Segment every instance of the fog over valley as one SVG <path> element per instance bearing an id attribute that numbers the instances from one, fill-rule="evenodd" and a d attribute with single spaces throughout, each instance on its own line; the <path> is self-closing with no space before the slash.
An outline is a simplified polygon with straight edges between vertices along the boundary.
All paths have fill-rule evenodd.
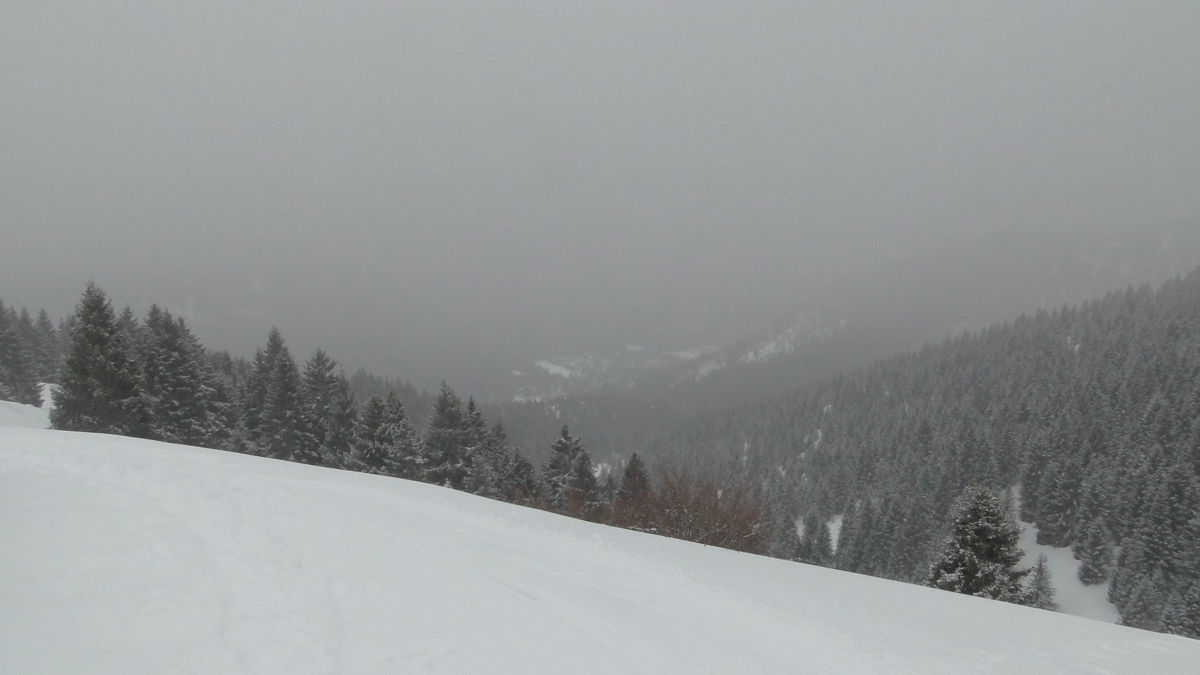
<path id="1" fill-rule="evenodd" d="M 1198 262 L 1195 253 L 1168 243 L 1169 260 L 1122 259 L 1132 233 L 1153 232 L 1152 250 L 1196 230 L 1200 205 L 1200 89 L 1193 71 L 1200 58 L 1200 9 L 1193 3 L 1118 4 L 1017 2 L 1001 6 L 816 4 L 732 6 L 723 3 L 440 5 L 371 2 L 332 6 L 259 3 L 10 4 L 0 9 L 0 204 L 0 287 L 7 302 L 66 316 L 89 279 L 140 314 L 155 302 L 188 319 L 205 345 L 249 357 L 276 324 L 300 356 L 322 346 L 350 370 L 360 367 L 432 388 L 442 379 L 491 398 L 510 397 L 537 360 L 643 348 L 648 353 L 728 346 L 800 311 L 838 299 L 869 278 L 891 293 L 897 284 L 877 273 L 920 260 L 918 279 L 952 285 L 960 269 L 1001 254 L 1019 260 L 1048 236 L 1115 253 L 1102 263 L 1117 273 L 1073 294 L 1054 288 L 1021 291 L 1029 302 L 1008 299 L 988 319 L 1182 273 Z M 998 232 L 1015 232 L 1011 251 L 975 243 Z"/>

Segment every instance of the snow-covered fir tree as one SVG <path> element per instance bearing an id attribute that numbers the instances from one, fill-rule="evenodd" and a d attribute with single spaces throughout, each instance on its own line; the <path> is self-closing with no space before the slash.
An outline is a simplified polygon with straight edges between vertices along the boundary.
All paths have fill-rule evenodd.
<path id="1" fill-rule="evenodd" d="M 109 433 L 141 437 L 149 436 L 150 410 L 142 389 L 136 359 L 128 332 L 120 327 L 116 316 L 103 291 L 93 283 L 89 283 L 71 319 L 65 354 L 59 372 L 59 386 L 53 395 L 55 407 L 50 414 L 51 425 L 55 429 Z"/>
<path id="2" fill-rule="evenodd" d="M 348 459 L 354 435 L 354 428 L 357 411 L 347 380 L 337 372 L 337 363 L 319 348 L 305 364 L 301 379 L 300 411 L 304 426 L 313 437 L 320 463 L 326 466 L 339 467 Z"/>
<path id="3" fill-rule="evenodd" d="M 932 566 L 927 584 L 933 587 L 960 593 L 1018 603 L 1024 599 L 1023 580 L 1028 571 L 1015 569 L 1024 554 L 1018 545 L 1019 528 L 1011 514 L 1007 511 L 999 498 L 989 489 L 979 486 L 970 486 L 963 491 L 954 506 L 952 531 L 941 556 Z"/>
<path id="4" fill-rule="evenodd" d="M 4 303 L 0 300 L 0 398 L 30 405 L 41 406 L 42 402 L 38 386 L 35 338 L 32 324 L 23 325 L 21 317 L 28 323 L 28 313 L 23 311 L 21 316 L 5 307 Z"/>
<path id="5" fill-rule="evenodd" d="M 470 475 L 469 434 L 461 398 L 443 381 L 428 426 L 424 443 L 423 481 L 456 489 L 463 489 Z"/>
<path id="6" fill-rule="evenodd" d="M 584 453 L 581 441 L 570 434 L 568 427 L 564 425 L 561 430 L 559 437 L 551 447 L 552 452 L 542 471 L 544 481 L 547 487 L 547 499 L 550 506 L 557 510 L 562 510 L 565 506 L 566 494 L 575 469 L 576 459 Z"/>
<path id="7" fill-rule="evenodd" d="M 138 351 L 142 377 L 141 383 L 150 409 L 150 434 L 155 438 L 169 442 L 209 447 L 220 447 L 225 432 L 224 419 L 225 402 L 221 400 L 214 376 L 204 356 L 202 347 L 182 318 L 175 319 L 169 312 L 154 305 L 149 312 L 138 343 Z"/>

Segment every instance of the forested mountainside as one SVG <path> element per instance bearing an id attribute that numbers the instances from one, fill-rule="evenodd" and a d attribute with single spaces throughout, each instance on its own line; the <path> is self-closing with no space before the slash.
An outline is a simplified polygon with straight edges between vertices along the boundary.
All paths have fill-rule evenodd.
<path id="1" fill-rule="evenodd" d="M 841 514 L 844 518 L 833 563 L 844 569 L 903 580 L 923 579 L 943 539 L 946 510 L 965 485 L 977 483 L 1016 488 L 1023 518 L 1037 524 L 1042 542 L 1073 547 L 1083 564 L 1081 575 L 1087 583 L 1111 582 L 1110 596 L 1128 625 L 1157 629 L 1200 616 L 1200 273 L 1199 269 L 1154 291 L 1147 287 L 1112 293 L 1100 300 L 1026 317 L 879 362 L 864 370 L 742 412 L 707 416 L 685 433 L 660 441 L 661 446 L 709 456 L 735 452 L 760 465 L 790 517 L 810 516 L 810 523 Z"/>
<path id="2" fill-rule="evenodd" d="M 650 372 L 639 383 L 639 395 L 647 399 L 667 398 L 683 409 L 723 410 L 762 398 L 785 394 L 896 354 L 970 330 L 977 330 L 1024 313 L 1079 303 L 1127 285 L 1156 284 L 1187 272 L 1198 263 L 1200 228 L 1194 222 L 1089 233 L 1027 228 L 968 234 L 899 251 L 889 260 L 846 273 L 838 282 L 800 294 L 791 312 L 726 348 L 683 365 Z"/>
<path id="3" fill-rule="evenodd" d="M 745 338 L 681 364 L 664 361 L 632 382 L 613 380 L 603 388 L 583 386 L 588 377 L 556 378 L 569 395 L 483 407 L 492 416 L 502 417 L 515 443 L 535 449 L 565 421 L 585 438 L 595 458 L 626 455 L 632 449 L 647 451 L 647 440 L 698 414 L 739 408 L 807 388 L 893 355 L 1042 309 L 1049 310 L 1099 297 L 1114 289 L 1161 282 L 1186 273 L 1200 262 L 1200 225 L 1182 222 L 1079 232 L 1027 227 L 984 233 L 968 233 L 899 250 L 887 261 L 848 267 L 836 282 L 799 292 L 778 320 L 766 326 L 747 326 Z"/>

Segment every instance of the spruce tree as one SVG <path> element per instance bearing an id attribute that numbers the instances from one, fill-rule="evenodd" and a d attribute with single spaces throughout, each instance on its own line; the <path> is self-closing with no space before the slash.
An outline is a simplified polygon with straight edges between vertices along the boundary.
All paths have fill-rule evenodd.
<path id="1" fill-rule="evenodd" d="M 633 451 L 622 473 L 621 481 L 616 493 L 613 505 L 613 520 L 615 524 L 625 527 L 644 530 L 652 528 L 653 512 L 653 492 L 644 462 L 637 453 Z"/>
<path id="2" fill-rule="evenodd" d="M 305 364 L 301 380 L 301 394 L 300 409 L 304 427 L 312 436 L 321 465 L 340 467 L 349 454 L 354 432 L 355 407 L 346 379 L 336 372 L 337 362 L 327 356 L 323 350 L 318 349 Z"/>
<path id="3" fill-rule="evenodd" d="M 55 407 L 49 415 L 52 428 L 64 430 L 97 432 L 146 437 L 149 433 L 149 407 L 142 391 L 137 365 L 127 332 L 121 329 L 111 306 L 102 290 L 93 283 L 89 283 L 75 310 L 59 375 L 59 386 L 53 395 Z"/>
<path id="4" fill-rule="evenodd" d="M 575 456 L 567 483 L 562 496 L 564 511 L 573 516 L 589 520 L 598 520 L 603 516 L 605 505 L 592 462 L 586 451 L 581 451 Z"/>
<path id="5" fill-rule="evenodd" d="M 353 462 L 348 468 L 371 473 L 383 473 L 386 463 L 386 450 L 379 442 L 384 421 L 386 406 L 382 398 L 376 395 L 371 397 L 364 405 L 357 424 L 353 448 Z"/>
<path id="6" fill-rule="evenodd" d="M 395 391 L 389 393 L 384 405 L 382 422 L 379 429 L 376 441 L 383 450 L 383 472 L 394 477 L 409 478 L 418 478 L 421 473 L 419 440 Z"/>
<path id="7" fill-rule="evenodd" d="M 34 352 L 32 325 L 23 328 L 21 320 L 15 312 L 9 311 L 0 300 L 0 398 L 40 407 L 42 403 L 36 375 L 37 371 Z M 28 320 L 28 315 L 26 311 L 23 315 Z"/>
<path id="8" fill-rule="evenodd" d="M 1077 573 L 1079 580 L 1085 584 L 1089 585 L 1102 583 L 1107 580 L 1111 569 L 1112 547 L 1109 534 L 1102 521 L 1098 518 L 1092 520 L 1084 529 L 1082 540 L 1076 543 L 1073 549 L 1076 558 L 1080 560 L 1080 565 Z"/>
<path id="9" fill-rule="evenodd" d="M 60 336 L 56 330 L 46 310 L 42 308 L 34 325 L 36 338 L 35 350 L 36 376 L 40 382 L 56 382 L 61 351 Z"/>
<path id="10" fill-rule="evenodd" d="M 1193 580 L 1184 586 L 1184 590 L 1173 594 L 1168 601 L 1163 613 L 1162 622 L 1162 628 L 1166 632 L 1191 638 L 1200 638 L 1200 580 Z"/>
<path id="11" fill-rule="evenodd" d="M 1036 563 L 1029 573 L 1025 598 L 1022 604 L 1042 609 L 1054 611 L 1058 608 L 1055 598 L 1055 592 L 1052 581 L 1052 576 L 1047 566 L 1047 557 L 1043 554 L 1038 557 Z"/>
<path id="12" fill-rule="evenodd" d="M 964 491 L 954 504 L 952 535 L 946 541 L 943 554 L 932 566 L 927 582 L 929 586 L 960 593 L 1019 603 L 1023 597 L 1022 581 L 1028 572 L 1014 569 L 1024 555 L 1018 544 L 1019 527 L 993 492 L 981 486 L 971 486 Z"/>
<path id="13" fill-rule="evenodd" d="M 565 424 L 561 430 L 559 438 L 553 443 L 551 455 L 543 469 L 543 478 L 547 488 L 547 498 L 550 506 L 557 510 L 562 510 L 565 506 L 565 498 L 575 467 L 576 460 L 583 452 L 582 444 L 579 439 L 571 436 L 568 428 Z"/>
<path id="14" fill-rule="evenodd" d="M 203 349 L 182 318 L 174 319 L 168 311 L 155 306 L 151 307 L 144 325 L 138 350 L 141 364 L 142 384 L 150 410 L 150 433 L 152 437 L 169 442 L 210 447 L 220 446 L 224 432 L 224 403 L 220 398 L 214 376 L 203 354 Z"/>
<path id="15" fill-rule="evenodd" d="M 469 476 L 469 459 L 468 450 L 469 434 L 461 400 L 447 384 L 443 382 L 429 423 L 424 444 L 423 471 L 423 481 L 462 490 Z"/>

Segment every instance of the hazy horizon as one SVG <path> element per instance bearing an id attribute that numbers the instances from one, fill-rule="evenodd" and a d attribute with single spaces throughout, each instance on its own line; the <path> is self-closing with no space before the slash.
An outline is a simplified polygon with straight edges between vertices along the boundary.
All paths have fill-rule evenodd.
<path id="1" fill-rule="evenodd" d="M 929 242 L 1015 227 L 1072 230 L 1199 222 L 1200 210 L 1200 6 L 1195 3 L 815 4 L 633 3 L 617 5 L 349 3 L 334 5 L 15 3 L 0 9 L 0 202 L 5 205 L 0 254 L 0 298 L 65 316 L 89 279 L 135 310 L 156 302 L 188 318 L 208 346 L 247 356 L 277 324 L 300 359 L 320 345 L 345 364 L 426 383 L 433 377 L 467 381 L 473 372 L 535 357 L 640 344 L 662 349 L 728 342 L 775 318 L 807 290 Z"/>

